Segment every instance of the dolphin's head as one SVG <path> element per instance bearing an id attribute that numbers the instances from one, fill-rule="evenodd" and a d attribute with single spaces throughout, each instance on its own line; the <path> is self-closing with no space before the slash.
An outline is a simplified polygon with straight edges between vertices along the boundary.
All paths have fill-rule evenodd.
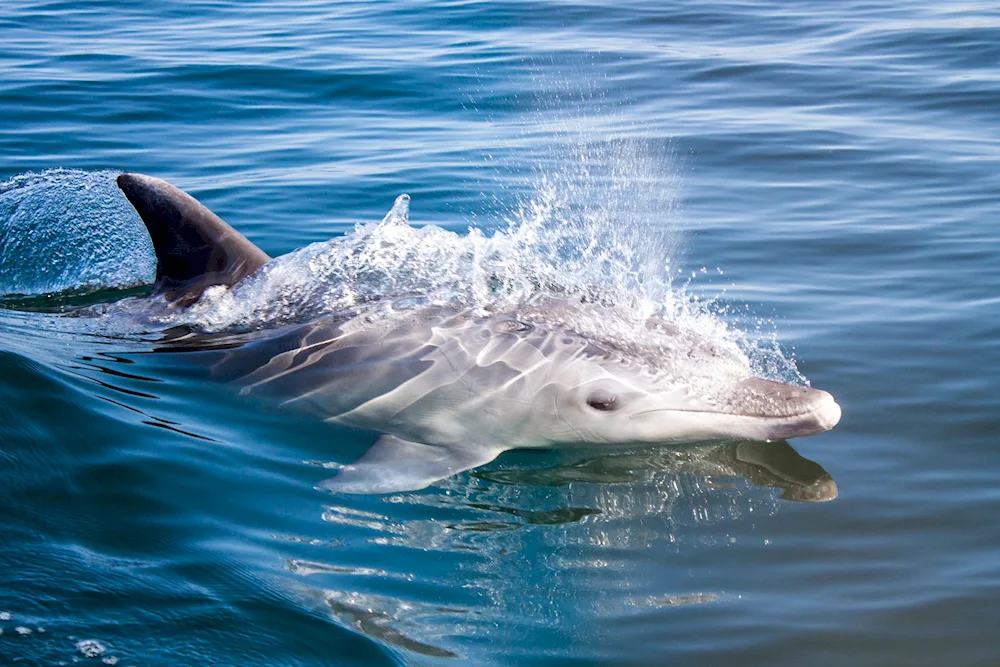
<path id="1" fill-rule="evenodd" d="M 555 442 L 610 443 L 672 443 L 727 439 L 776 440 L 819 434 L 833 428 L 840 419 L 841 409 L 829 393 L 806 386 L 793 385 L 752 377 L 746 361 L 724 349 L 690 338 L 677 347 L 684 353 L 664 362 L 663 348 L 654 352 L 613 348 L 588 345 L 590 353 L 579 350 L 566 355 L 562 363 L 554 362 L 548 386 L 553 408 L 550 440 Z"/>
<path id="2" fill-rule="evenodd" d="M 568 439 L 599 443 L 672 443 L 734 438 L 758 440 L 780 440 L 823 433 L 837 425 L 841 415 L 840 408 L 829 392 L 754 378 L 746 378 L 729 384 L 709 395 L 694 395 L 682 385 L 666 388 L 651 382 L 644 382 L 635 373 L 608 373 L 576 386 L 564 386 L 557 391 L 555 412 L 563 423 L 557 430 L 567 429 Z"/>

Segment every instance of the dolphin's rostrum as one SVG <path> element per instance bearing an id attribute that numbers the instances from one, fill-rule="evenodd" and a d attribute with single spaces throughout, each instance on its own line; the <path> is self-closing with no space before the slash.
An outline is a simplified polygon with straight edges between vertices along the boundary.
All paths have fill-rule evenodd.
<path id="1" fill-rule="evenodd" d="M 842 412 L 832 396 L 824 391 L 755 378 L 711 346 L 681 335 L 670 323 L 649 323 L 661 343 L 644 347 L 594 339 L 573 329 L 573 314 L 598 307 L 583 300 L 551 300 L 530 304 L 516 312 L 491 312 L 448 305 L 426 305 L 379 318 L 331 315 L 278 328 L 237 346 L 216 345 L 215 371 L 235 381 L 245 394 L 266 397 L 288 407 L 308 411 L 329 422 L 376 431 L 384 434 L 366 454 L 319 487 L 349 493 L 385 493 L 420 489 L 459 472 L 485 464 L 507 449 L 620 444 L 674 444 L 726 439 L 775 440 L 823 433 L 836 425 Z M 158 260 L 157 291 L 173 309 L 189 307 L 210 287 L 237 288 L 269 261 L 267 255 L 189 195 L 160 179 L 126 172 L 117 182 L 148 228 Z M 711 386 L 685 381 L 687 367 L 712 380 Z M 663 355 L 672 344 L 681 354 Z M 559 311 L 559 317 L 546 318 L 546 311 Z M 674 367 L 675 359 L 683 359 L 687 366 Z"/>

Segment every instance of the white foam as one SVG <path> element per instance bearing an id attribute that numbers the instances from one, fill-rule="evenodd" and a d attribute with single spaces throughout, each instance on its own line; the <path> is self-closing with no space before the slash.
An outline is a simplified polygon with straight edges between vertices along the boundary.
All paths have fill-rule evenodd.
<path id="1" fill-rule="evenodd" d="M 89 658 L 94 658 L 99 657 L 105 654 L 108 649 L 100 642 L 93 639 L 87 639 L 77 642 L 76 649 L 86 657 Z"/>

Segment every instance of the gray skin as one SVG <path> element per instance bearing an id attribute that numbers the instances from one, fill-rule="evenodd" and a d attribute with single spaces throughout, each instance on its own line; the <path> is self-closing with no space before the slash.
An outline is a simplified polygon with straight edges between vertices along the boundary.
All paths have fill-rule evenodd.
<path id="1" fill-rule="evenodd" d="M 583 305 L 559 303 L 560 316 L 548 318 L 545 306 L 489 315 L 453 308 L 425 307 L 384 317 L 324 318 L 275 330 L 253 341 L 224 351 L 213 365 L 216 373 L 237 383 L 245 394 L 264 397 L 283 406 L 312 413 L 329 422 L 385 433 L 362 458 L 319 487 L 348 493 L 386 493 L 420 489 L 459 472 L 485 464 L 507 449 L 606 445 L 675 444 L 717 440 L 775 440 L 824 433 L 839 421 L 841 410 L 830 394 L 818 390 L 721 372 L 712 392 L 698 392 L 677 377 L 687 368 L 728 369 L 724 355 L 707 343 L 684 337 L 667 323 L 656 327 L 667 347 L 633 348 L 588 338 L 563 324 Z M 158 260 L 158 292 L 179 309 L 197 301 L 208 286 L 235 286 L 269 260 L 265 254 L 190 196 L 157 178 L 123 173 L 117 182 L 149 228 Z M 674 357 L 663 352 L 672 346 L 683 353 Z M 673 360 L 685 360 L 687 367 L 671 368 Z M 183 337 L 170 344 L 183 347 Z"/>

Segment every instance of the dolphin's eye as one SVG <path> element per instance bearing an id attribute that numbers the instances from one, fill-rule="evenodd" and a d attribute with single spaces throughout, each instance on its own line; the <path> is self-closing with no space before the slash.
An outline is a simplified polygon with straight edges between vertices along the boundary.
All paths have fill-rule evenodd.
<path id="1" fill-rule="evenodd" d="M 615 395 L 605 391 L 597 391 L 589 396 L 587 400 L 587 405 L 596 410 L 603 411 L 610 411 L 614 410 L 618 407 L 617 398 Z"/>

